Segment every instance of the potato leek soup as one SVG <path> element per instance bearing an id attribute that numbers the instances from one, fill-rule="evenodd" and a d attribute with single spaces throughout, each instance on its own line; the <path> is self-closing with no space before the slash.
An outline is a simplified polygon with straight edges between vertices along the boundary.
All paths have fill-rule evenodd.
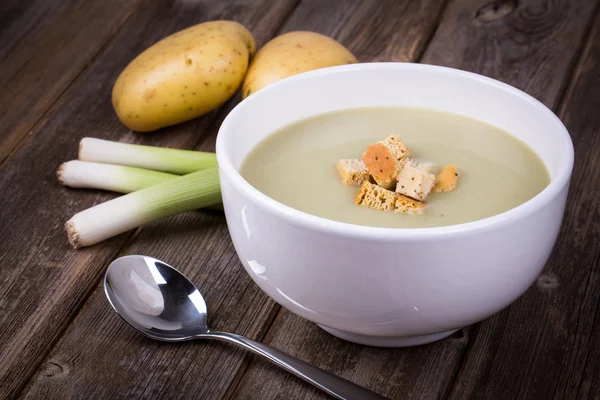
<path id="1" fill-rule="evenodd" d="M 498 128 L 471 118 L 435 110 L 400 107 L 376 107 L 345 110 L 321 115 L 290 125 L 267 137 L 252 150 L 243 162 L 240 173 L 252 186 L 273 199 L 298 210 L 327 219 L 353 224 L 389 228 L 426 228 L 464 223 L 496 215 L 524 203 L 542 191 L 549 183 L 549 175 L 542 161 L 525 143 Z"/>

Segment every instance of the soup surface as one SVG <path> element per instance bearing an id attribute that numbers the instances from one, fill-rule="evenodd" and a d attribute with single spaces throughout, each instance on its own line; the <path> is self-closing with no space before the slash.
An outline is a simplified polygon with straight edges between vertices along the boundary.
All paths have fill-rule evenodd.
<path id="1" fill-rule="evenodd" d="M 268 196 L 297 210 L 332 220 L 361 225 L 395 228 L 424 228 L 464 223 L 496 215 L 522 204 L 542 191 L 549 184 L 549 175 L 542 161 L 524 142 L 493 126 L 467 117 L 434 110 L 398 107 L 380 108 L 352 109 L 320 115 L 288 126 L 266 138 L 253 149 L 244 161 L 240 171 L 242 176 L 253 186 Z M 361 157 L 367 146 L 385 138 L 392 134 L 398 134 L 411 152 L 411 157 L 436 163 L 439 167 L 452 163 L 456 164 L 459 174 L 458 188 L 452 192 L 431 193 L 427 198 L 429 206 L 424 215 L 412 215 L 380 211 L 355 205 L 354 200 L 359 187 L 343 185 L 335 164 L 340 159 Z"/>

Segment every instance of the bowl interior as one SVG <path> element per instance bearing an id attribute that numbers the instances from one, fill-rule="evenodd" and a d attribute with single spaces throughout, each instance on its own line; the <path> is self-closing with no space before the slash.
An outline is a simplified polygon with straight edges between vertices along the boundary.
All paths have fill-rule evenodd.
<path id="1" fill-rule="evenodd" d="M 240 103 L 228 116 L 221 127 L 217 140 L 217 155 L 222 172 L 247 185 L 238 172 L 245 157 L 263 138 L 290 124 L 317 115 L 332 111 L 369 106 L 403 106 L 435 109 L 471 117 L 495 126 L 522 140 L 534 150 L 544 163 L 550 175 L 551 183 L 542 193 L 554 186 L 553 192 L 567 184 L 573 164 L 573 147 L 569 134 L 560 120 L 543 104 L 521 91 L 498 81 L 475 74 L 449 68 L 419 64 L 399 63 L 369 63 L 328 68 L 302 74 L 281 81 L 259 91 Z M 546 193 L 548 199 L 552 193 Z"/>

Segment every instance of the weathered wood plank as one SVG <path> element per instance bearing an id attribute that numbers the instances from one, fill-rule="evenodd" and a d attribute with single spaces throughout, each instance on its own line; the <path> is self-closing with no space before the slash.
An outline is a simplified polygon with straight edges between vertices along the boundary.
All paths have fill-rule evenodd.
<path id="1" fill-rule="evenodd" d="M 110 102 L 112 85 L 121 69 L 138 53 L 164 36 L 204 20 L 227 18 L 257 25 L 258 42 L 262 42 L 275 33 L 296 4 L 295 0 L 289 0 L 267 5 L 267 1 L 251 2 L 245 0 L 221 2 L 204 0 L 191 2 L 169 1 L 151 2 L 132 18 L 99 59 L 71 88 L 58 108 L 48 119 L 38 126 L 33 134 L 7 163 L 0 177 L 0 227 L 0 263 L 2 270 L 0 278 L 0 385 L 3 396 L 14 396 L 30 377 L 100 280 L 108 262 L 114 257 L 129 235 L 122 235 L 92 248 L 74 252 L 69 248 L 62 225 L 72 214 L 111 197 L 105 194 L 70 190 L 56 185 L 55 170 L 61 162 L 76 157 L 78 142 L 82 136 L 93 136 L 111 139 L 191 148 L 196 143 L 217 114 L 213 113 L 194 121 L 153 134 L 139 135 L 132 134 L 118 122 Z M 176 223 L 170 233 L 171 240 L 175 240 L 179 233 Z M 61 397 L 62 390 L 59 386 L 53 395 Z M 184 232 L 195 227 L 193 222 L 187 228 L 180 227 Z M 188 251 L 199 250 L 190 244 Z M 90 339 L 84 336 L 80 344 Z M 224 269 L 230 264 L 223 260 Z M 105 372 L 109 373 L 113 370 L 108 366 Z"/>
<path id="2" fill-rule="evenodd" d="M 61 5 L 61 2 L 57 2 L 45 0 L 6 0 L 0 3 L 0 62 L 4 59 L 27 33 L 44 17 L 52 10 Z"/>
<path id="3" fill-rule="evenodd" d="M 446 388 L 452 381 L 453 373 L 461 358 L 468 340 L 468 330 L 459 331 L 444 341 L 425 346 L 403 349 L 390 349 L 369 347 L 350 343 L 333 337 L 316 326 L 283 309 L 264 340 L 273 346 L 390 398 L 415 399 L 435 399 L 442 388 Z M 330 399 L 324 393 L 307 385 L 276 367 L 261 361 L 256 361 L 251 364 L 231 398 L 240 399 Z"/>
<path id="4" fill-rule="evenodd" d="M 33 1 L 24 11 L 19 4 L 7 11 L 21 16 L 1 30 L 1 43 L 5 46 L 3 51 L 10 51 L 4 58 L 0 58 L 0 115 L 0 163 L 22 142 L 36 122 L 48 111 L 64 91 L 110 40 L 140 5 L 141 0 L 118 0 L 90 1 L 70 0 L 61 2 L 45 1 Z"/>
<path id="5" fill-rule="evenodd" d="M 506 82 L 530 94 L 551 108 L 555 107 L 567 82 L 566 77 L 573 67 L 598 1 L 594 0 L 555 1 L 527 0 L 520 1 L 508 0 L 493 1 L 487 0 L 456 0 L 451 2 L 433 39 L 420 62 L 448 66 L 475 72 Z"/>
<path id="6" fill-rule="evenodd" d="M 596 3 L 570 2 L 566 0 L 547 6 L 545 1 L 535 0 L 520 3 L 515 10 L 510 10 L 510 3 L 497 3 L 497 11 L 492 7 L 487 11 L 487 1 L 458 1 L 451 2 L 444 12 L 440 25 L 425 52 L 421 62 L 450 66 L 470 70 L 500 79 L 531 92 L 547 104 L 556 105 L 571 68 L 578 56 L 578 44 L 584 40 L 589 22 Z M 332 338 L 301 318 L 279 317 L 271 328 L 266 341 L 282 350 L 301 356 L 310 357 L 312 362 L 380 392 L 392 398 L 415 399 L 443 398 L 452 387 L 451 383 L 470 335 L 467 329 L 464 338 L 453 338 L 437 343 L 412 349 L 384 350 L 365 348 L 348 344 L 340 349 L 337 339 Z M 269 366 L 257 362 L 252 363 L 240 384 L 234 398 L 251 399 L 257 392 L 260 399 L 288 398 L 326 398 L 316 391 L 305 392 L 298 380 L 284 376 Z M 494 387 L 486 392 L 493 398 L 514 398 L 504 394 L 505 387 L 515 383 L 524 384 L 530 380 L 523 370 L 515 368 L 516 362 L 509 357 L 485 370 L 489 379 L 471 387 L 484 390 L 494 377 L 498 368 L 514 371 L 503 382 L 495 381 Z M 525 321 L 538 321 L 533 314 L 521 319 L 517 308 L 525 299 L 505 312 L 487 322 L 488 327 L 485 331 L 493 345 L 500 335 L 510 336 Z M 356 37 L 369 49 L 371 43 L 386 44 L 390 41 L 371 38 L 372 34 L 363 32 Z M 516 353 L 523 352 L 533 357 L 540 348 L 526 348 L 515 346 L 501 348 Z M 529 323 L 529 332 L 536 334 L 544 329 L 539 323 Z M 489 355 L 483 350 L 477 354 L 483 363 Z M 454 391 L 457 399 L 465 398 L 463 391 Z M 384 374 L 389 381 L 377 379 L 377 372 Z M 394 57 L 392 50 L 384 56 L 389 59 Z M 511 328 L 502 325 L 512 318 Z M 383 30 L 388 24 L 380 23 L 377 28 Z M 538 385 L 545 385 L 546 381 L 538 380 Z M 415 51 L 413 57 L 418 57 L 421 51 Z M 540 363 L 540 375 L 545 370 Z M 477 391 L 472 398 L 480 398 Z M 536 10 L 543 10 L 542 15 L 538 15 Z M 473 373 L 479 370 L 474 366 Z"/>
<path id="7" fill-rule="evenodd" d="M 101 398 L 116 393 L 118 398 L 133 395 L 163 397 L 195 396 L 203 398 L 217 398 L 224 393 L 225 383 L 236 383 L 236 378 L 230 374 L 244 369 L 250 358 L 247 354 L 242 358 L 238 351 L 219 345 L 211 344 L 191 346 L 185 348 L 151 344 L 147 340 L 140 338 L 115 317 L 110 319 L 111 312 L 101 290 L 96 290 L 68 333 L 63 337 L 24 393 L 33 398 L 67 389 L 71 393 L 85 392 Z M 223 293 L 236 292 L 227 298 L 240 302 L 237 307 L 214 298 L 209 291 L 207 299 L 213 313 L 211 321 L 226 324 L 217 328 L 230 329 L 259 339 L 270 322 L 271 313 L 279 309 L 259 291 L 246 275 L 233 252 L 223 220 L 196 232 L 194 222 L 203 213 L 190 213 L 143 230 L 127 253 L 141 253 L 161 257 L 186 271 L 201 287 Z M 309 29 L 331 34 L 337 30 L 348 29 L 348 36 L 360 39 L 357 29 L 341 28 L 342 24 L 326 25 L 327 21 L 343 22 L 354 16 L 357 25 L 362 21 L 353 14 L 360 11 L 359 16 L 367 16 L 369 8 L 355 9 L 359 2 L 332 2 L 325 8 L 319 1 L 304 1 L 294 12 L 282 30 Z M 209 135 L 202 140 L 197 149 L 212 150 L 218 124 L 212 125 Z M 77 344 L 85 339 L 110 343 L 110 348 L 93 346 L 83 347 Z M 227 363 L 224 369 L 216 371 L 215 360 L 223 352 L 227 352 L 218 359 Z M 238 319 L 227 319 L 227 312 L 248 313 Z M 68 376 L 46 376 L 62 370 L 68 370 Z M 233 102 L 220 111 L 218 120 L 224 117 Z M 211 239 L 196 246 L 194 241 L 211 235 Z M 171 387 L 185 388 L 179 392 L 168 391 Z M 238 281 L 243 283 L 244 289 L 234 289 Z M 423 368 L 440 368 L 432 362 Z M 223 247 L 212 250 L 218 242 Z M 370 7 L 376 7 L 376 2 L 370 2 Z M 405 43 L 405 47 L 411 47 L 413 43 Z M 186 232 L 179 238 L 179 230 Z M 384 9 L 380 9 L 379 15 L 384 15 Z M 360 45 L 354 48 L 362 53 Z M 183 238 L 189 234 L 189 242 Z M 198 256 L 191 248 L 197 248 Z M 387 32 L 383 39 L 389 39 Z M 353 45 L 353 39 L 346 44 Z M 396 10 L 404 10 L 404 5 Z M 394 32 L 388 35 L 403 34 Z M 224 251 L 224 256 L 217 258 Z"/>
<path id="8" fill-rule="evenodd" d="M 336 36 L 348 45 L 352 51 L 358 55 L 359 61 L 372 62 L 382 61 L 387 62 L 394 61 L 399 62 L 414 61 L 419 59 L 434 32 L 446 2 L 445 0 L 407 1 L 384 0 L 384 1 L 371 0 L 362 2 L 360 6 Z"/>
<path id="9" fill-rule="evenodd" d="M 566 213 L 561 232 L 549 263 L 535 285 L 515 304 L 499 315 L 482 323 L 464 362 L 451 396 L 457 399 L 494 399 L 498 398 L 523 399 L 600 399 L 600 252 L 600 126 L 600 117 L 597 111 L 600 106 L 600 78 L 597 67 L 600 62 L 600 14 L 598 14 L 588 43 L 560 109 L 559 115 L 568 128 L 574 143 L 576 158 Z M 555 52 L 564 56 L 565 52 Z"/>
<path id="10" fill-rule="evenodd" d="M 135 398 L 186 398 L 215 399 L 225 392 L 247 356 L 244 352 L 224 344 L 203 342 L 169 345 L 144 338 L 123 322 L 109 306 L 102 290 L 98 288 L 93 294 L 80 315 L 74 322 L 71 329 L 60 342 L 56 350 L 46 361 L 36 375 L 31 386 L 25 390 L 24 397 L 34 399 L 46 396 L 50 398 Z M 219 213 L 196 212 L 178 216 L 143 229 L 133 244 L 125 250 L 125 254 L 148 254 L 167 261 L 180 269 L 198 285 L 207 301 L 210 325 L 217 329 L 239 332 L 255 339 L 262 337 L 275 309 L 274 305 L 242 271 L 231 242 L 222 239 L 228 235 L 223 215 Z"/>

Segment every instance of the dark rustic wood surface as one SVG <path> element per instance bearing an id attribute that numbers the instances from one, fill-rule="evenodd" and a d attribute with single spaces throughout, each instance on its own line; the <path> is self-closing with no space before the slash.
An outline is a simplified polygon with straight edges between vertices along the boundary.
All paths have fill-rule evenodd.
<path id="1" fill-rule="evenodd" d="M 600 399 L 600 246 L 600 74 L 600 0 L 426 0 L 286 0 L 102 1 L 6 0 L 0 3 L 0 96 L 0 314 L 0 398 L 172 398 L 309 399 L 326 397 L 305 383 L 238 349 L 219 343 L 160 344 L 141 337 L 119 319 L 107 304 L 99 283 L 108 263 L 118 255 L 142 253 L 161 258 L 183 270 L 203 290 L 209 307 L 211 325 L 258 339 L 394 399 L 516 399 Z M 239 99 L 239 94 L 218 110 L 196 120 L 152 134 L 133 134 L 118 122 L 110 104 L 110 91 L 118 73 L 135 55 L 164 36 L 195 23 L 218 18 L 235 19 L 249 27 L 260 45 L 279 33 L 294 30 L 313 30 L 337 38 L 363 61 L 408 61 L 444 65 L 473 71 L 505 81 L 532 94 L 557 112 L 570 130 L 576 148 L 576 162 L 564 225 L 551 259 L 535 285 L 523 297 L 501 313 L 437 343 L 408 349 L 379 349 L 351 344 L 333 337 L 278 306 L 258 289 L 244 272 L 229 239 L 222 213 L 196 211 L 158 222 L 85 250 L 70 250 L 61 224 L 74 213 L 111 197 L 108 193 L 60 188 L 55 181 L 55 169 L 61 162 L 76 157 L 77 142 L 84 135 L 152 145 L 213 150 L 218 125 Z"/>
<path id="2" fill-rule="evenodd" d="M 10 9 L 1 14 L 0 21 L 13 13 L 17 14 L 15 19 L 0 25 L 0 83 L 1 92 L 0 99 L 0 163 L 6 158 L 28 134 L 33 126 L 41 119 L 73 81 L 94 59 L 110 41 L 139 5 L 140 0 L 114 0 L 92 1 L 69 0 L 19 1 L 8 0 L 20 8 L 30 3 L 26 10 Z M 10 52 L 2 57 L 4 51 Z"/>

